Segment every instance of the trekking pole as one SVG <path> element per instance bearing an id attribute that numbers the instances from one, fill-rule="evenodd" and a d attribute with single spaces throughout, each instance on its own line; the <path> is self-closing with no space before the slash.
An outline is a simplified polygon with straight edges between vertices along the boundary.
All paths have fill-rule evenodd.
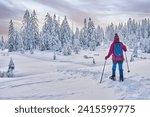
<path id="1" fill-rule="evenodd" d="M 125 54 L 127 66 L 128 71 L 126 72 L 130 72 L 128 62 L 127 56 L 125 51 Z"/>
<path id="2" fill-rule="evenodd" d="M 105 68 L 106 63 L 106 59 L 103 67 L 102 75 L 101 76 L 100 82 L 101 84 L 102 80 Z"/>

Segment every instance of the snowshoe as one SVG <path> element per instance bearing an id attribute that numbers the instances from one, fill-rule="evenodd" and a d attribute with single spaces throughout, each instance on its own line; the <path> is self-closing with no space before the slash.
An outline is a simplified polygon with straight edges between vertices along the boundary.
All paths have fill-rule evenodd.
<path id="1" fill-rule="evenodd" d="M 115 76 L 110 76 L 109 78 L 114 81 L 116 81 L 116 80 Z"/>

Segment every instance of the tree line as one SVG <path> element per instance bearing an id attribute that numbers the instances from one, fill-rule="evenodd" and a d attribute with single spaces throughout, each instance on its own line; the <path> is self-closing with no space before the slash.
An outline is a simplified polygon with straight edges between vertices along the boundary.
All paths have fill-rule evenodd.
<path id="1" fill-rule="evenodd" d="M 105 31 L 102 27 L 101 28 L 98 24 L 97 28 L 91 18 L 87 19 L 85 18 L 83 22 L 83 26 L 80 30 L 77 26 L 75 32 L 70 27 L 66 15 L 64 18 L 62 22 L 60 22 L 60 18 L 55 16 L 55 14 L 51 17 L 49 13 L 46 14 L 43 26 L 42 27 L 41 31 L 39 31 L 39 23 L 35 9 L 31 14 L 27 9 L 23 17 L 22 24 L 20 31 L 16 31 L 12 20 L 10 20 L 9 24 L 8 35 L 8 39 L 6 40 L 5 41 L 3 37 L 1 37 L 0 42 L 0 48 L 3 49 L 8 49 L 9 52 L 15 51 L 19 51 L 23 53 L 23 52 L 28 50 L 31 52 L 29 53 L 34 53 L 34 50 L 38 50 L 42 51 L 49 50 L 55 53 L 57 51 L 61 52 L 65 55 L 69 55 L 73 52 L 78 53 L 82 49 L 88 49 L 92 51 L 94 51 L 95 50 L 97 46 L 109 45 L 112 41 L 114 37 L 114 33 L 118 33 L 120 37 L 121 41 L 123 41 L 129 48 L 134 49 L 141 49 L 143 52 L 150 53 L 150 23 L 149 19 L 144 19 L 140 22 L 130 18 L 129 19 L 126 23 L 119 23 L 119 25 L 115 25 L 112 23 L 106 27 Z"/>

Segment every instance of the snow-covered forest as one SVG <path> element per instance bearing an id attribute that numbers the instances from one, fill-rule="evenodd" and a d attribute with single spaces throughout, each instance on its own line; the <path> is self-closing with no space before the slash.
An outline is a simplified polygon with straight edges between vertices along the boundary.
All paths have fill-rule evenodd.
<path id="1" fill-rule="evenodd" d="M 69 25 L 66 15 L 61 23 L 59 16 L 53 15 L 53 16 L 48 13 L 46 14 L 44 23 L 41 30 L 40 28 L 39 30 L 39 23 L 37 15 L 35 9 L 31 14 L 28 9 L 27 11 L 26 9 L 22 22 L 22 26 L 21 26 L 19 31 L 18 32 L 14 26 L 12 19 L 11 21 L 10 19 L 8 34 L 8 39 L 4 39 L 2 35 L 0 42 L 0 48 L 3 49 L 8 49 L 9 51 L 10 52 L 15 51 L 19 51 L 23 53 L 27 50 L 29 50 L 31 54 L 33 54 L 35 50 L 39 50 L 43 51 L 45 50 L 49 50 L 55 53 L 57 51 L 61 52 L 65 55 L 70 55 L 72 52 L 79 53 L 80 50 L 85 49 L 83 50 L 88 49 L 92 51 L 94 51 L 95 50 L 97 46 L 108 45 L 111 43 L 115 32 L 119 34 L 121 41 L 125 43 L 130 49 L 139 49 L 146 53 L 150 53 L 150 20 L 148 19 L 144 19 L 141 21 L 137 21 L 134 19 L 129 18 L 129 20 L 125 23 L 119 23 L 119 25 L 115 25 L 112 23 L 106 27 L 105 31 L 100 25 L 96 26 L 95 27 L 94 23 L 91 18 L 86 19 L 83 19 L 83 26 L 80 30 L 77 26 L 75 31 L 73 31 L 73 28 Z"/>

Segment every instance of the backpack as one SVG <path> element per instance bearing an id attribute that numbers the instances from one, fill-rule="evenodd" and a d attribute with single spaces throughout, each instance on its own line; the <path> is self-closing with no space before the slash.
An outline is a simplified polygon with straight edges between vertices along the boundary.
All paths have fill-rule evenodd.
<path id="1" fill-rule="evenodd" d="M 114 44 L 114 55 L 115 57 L 119 57 L 123 56 L 123 52 L 122 47 L 120 42 L 118 42 Z"/>

